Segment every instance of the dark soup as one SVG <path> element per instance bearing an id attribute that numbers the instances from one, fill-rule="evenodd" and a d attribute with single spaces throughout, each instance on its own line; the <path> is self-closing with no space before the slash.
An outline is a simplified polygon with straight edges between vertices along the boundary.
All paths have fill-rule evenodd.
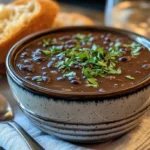
<path id="1" fill-rule="evenodd" d="M 74 92 L 104 92 L 113 91 L 130 87 L 137 83 L 143 79 L 150 74 L 150 53 L 148 49 L 142 45 L 123 35 L 113 33 L 103 32 L 79 32 L 76 31 L 72 32 L 67 32 L 52 34 L 33 41 L 23 48 L 17 56 L 16 61 L 17 72 L 18 72 L 20 76 L 33 83 L 43 87 L 55 90 L 67 91 Z"/>

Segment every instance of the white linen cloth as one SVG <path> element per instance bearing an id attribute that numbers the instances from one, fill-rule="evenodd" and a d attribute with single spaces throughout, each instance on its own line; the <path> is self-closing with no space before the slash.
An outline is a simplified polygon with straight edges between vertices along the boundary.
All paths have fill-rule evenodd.
<path id="1" fill-rule="evenodd" d="M 15 113 L 15 118 L 14 120 L 22 126 L 38 143 L 42 145 L 45 150 L 150 150 L 150 110 L 145 114 L 141 123 L 138 127 L 122 137 L 116 140 L 113 140 L 109 142 L 101 144 L 75 144 L 64 141 L 51 136 L 46 134 L 42 132 L 31 124 L 31 123 L 22 112 L 17 105 L 11 93 L 6 80 L 5 78 L 4 80 L 0 81 L 0 93 L 4 95 L 9 101 L 13 107 L 13 109 Z M 29 149 L 26 143 L 14 128 L 6 124 L 0 124 L 0 147 L 2 147 L 7 150 L 29 150 Z"/>

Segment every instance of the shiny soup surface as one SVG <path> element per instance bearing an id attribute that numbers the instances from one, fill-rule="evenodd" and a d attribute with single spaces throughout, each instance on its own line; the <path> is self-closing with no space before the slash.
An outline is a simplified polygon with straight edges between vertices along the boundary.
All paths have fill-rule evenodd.
<path id="1" fill-rule="evenodd" d="M 57 90 L 72 92 L 104 92 L 113 91 L 130 87 L 139 82 L 143 79 L 150 74 L 150 52 L 147 48 L 125 36 L 119 34 L 104 32 L 93 32 L 91 33 L 83 31 L 85 32 L 68 32 L 56 34 L 52 34 L 48 36 L 41 38 L 31 42 L 18 53 L 15 64 L 19 75 L 29 81 L 42 87 Z"/>

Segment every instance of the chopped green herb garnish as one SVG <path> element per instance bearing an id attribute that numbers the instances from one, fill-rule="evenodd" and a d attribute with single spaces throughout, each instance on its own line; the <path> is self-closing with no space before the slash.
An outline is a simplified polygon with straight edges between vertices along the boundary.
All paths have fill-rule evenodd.
<path id="1" fill-rule="evenodd" d="M 89 78 L 87 79 L 88 83 L 86 86 L 88 87 L 92 86 L 93 87 L 98 87 L 99 83 L 98 85 L 98 82 L 96 78 Z"/>
<path id="2" fill-rule="evenodd" d="M 126 78 L 132 80 L 136 79 L 135 78 L 129 75 L 127 75 Z"/>
<path id="3" fill-rule="evenodd" d="M 131 51 L 132 56 L 135 56 L 140 55 L 140 52 L 139 52 L 141 48 L 139 47 L 135 47 L 137 48 L 133 48 Z"/>
<path id="4" fill-rule="evenodd" d="M 112 42 L 108 45 L 111 46 L 115 45 L 114 44 L 114 42 Z"/>
<path id="5" fill-rule="evenodd" d="M 61 51 L 62 51 L 63 46 L 58 47 L 56 46 L 51 46 L 49 49 L 51 52 L 55 54 Z"/>
<path id="6" fill-rule="evenodd" d="M 76 72 L 72 72 L 74 71 L 67 73 L 62 76 L 66 77 L 72 77 L 76 76 Z"/>
<path id="7" fill-rule="evenodd" d="M 109 74 L 121 74 L 122 73 L 121 68 L 119 68 L 116 70 L 112 68 L 109 69 Z"/>
<path id="8" fill-rule="evenodd" d="M 38 78 L 35 80 L 38 82 L 42 82 L 43 81 L 42 77 Z"/>
<path id="9" fill-rule="evenodd" d="M 0 76 L 0 80 L 4 77 Z"/>
<path id="10" fill-rule="evenodd" d="M 96 84 L 98 84 L 97 79 L 95 78 L 89 78 L 87 79 L 89 83 Z"/>
<path id="11" fill-rule="evenodd" d="M 82 34 L 78 33 L 79 34 L 74 35 L 74 38 L 76 38 L 80 40 L 84 39 L 86 36 Z"/>
<path id="12" fill-rule="evenodd" d="M 58 47 L 54 46 L 52 46 L 47 50 L 42 50 L 42 52 L 46 55 L 52 55 L 58 53 L 62 51 L 62 46 Z"/>
<path id="13" fill-rule="evenodd" d="M 117 47 L 121 46 L 121 42 L 116 42 L 115 45 Z"/>
<path id="14" fill-rule="evenodd" d="M 64 68 L 65 67 L 64 63 L 65 65 L 65 61 L 58 61 L 55 65 L 55 67 L 60 68 Z"/>
<path id="15" fill-rule="evenodd" d="M 46 41 L 44 38 L 43 43 L 47 46 L 50 44 L 51 40 L 52 39 L 47 39 Z"/>
<path id="16" fill-rule="evenodd" d="M 90 42 L 90 40 L 91 34 L 90 34 L 87 36 L 83 34 L 77 33 L 79 34 L 74 35 L 73 37 L 78 40 L 80 40 L 78 41 L 82 43 L 86 43 Z"/>
<path id="17" fill-rule="evenodd" d="M 87 53 L 85 52 L 78 52 L 80 53 L 76 53 L 78 54 L 76 55 L 79 60 L 81 60 L 87 57 Z"/>
<path id="18" fill-rule="evenodd" d="M 42 52 L 46 55 L 50 55 L 51 53 L 51 51 L 47 50 L 42 50 Z"/>
<path id="19" fill-rule="evenodd" d="M 92 77 L 91 73 L 92 71 L 90 67 L 85 67 L 87 68 L 83 68 L 82 71 L 83 75 L 88 78 Z"/>
<path id="20" fill-rule="evenodd" d="M 87 35 L 79 33 L 73 36 L 72 35 L 73 43 L 73 47 L 71 48 L 64 48 L 65 42 L 62 42 L 62 46 L 56 46 L 52 44 L 56 42 L 57 40 L 58 39 L 47 40 L 43 40 L 43 44 L 47 45 L 51 44 L 52 46 L 47 47 L 45 50 L 42 50 L 43 54 L 47 56 L 53 56 L 59 58 L 58 61 L 55 62 L 54 67 L 59 69 L 63 75 L 63 77 L 75 77 L 76 73 L 74 69 L 74 65 L 81 69 L 81 74 L 85 77 L 87 85 L 85 86 L 90 87 L 98 87 L 99 85 L 97 79 L 97 77 L 104 77 L 108 75 L 109 74 L 115 74 L 117 75 L 122 74 L 122 69 L 117 67 L 118 59 L 120 57 L 124 55 L 123 51 L 121 49 L 122 47 L 131 50 L 131 56 L 137 57 L 140 53 L 141 45 L 135 42 L 134 42 L 130 44 L 123 44 L 120 42 L 111 42 L 109 45 L 109 49 L 107 50 L 103 47 L 96 44 L 94 44 L 90 46 L 87 44 L 90 43 L 91 45 L 92 36 L 91 34 Z M 128 79 L 134 80 L 134 77 L 128 76 L 125 77 Z M 114 84 L 115 87 L 119 84 Z M 82 45 L 88 45 L 86 46 L 82 47 L 84 46 Z"/>
<path id="21" fill-rule="evenodd" d="M 131 44 L 122 44 L 122 46 L 129 48 L 131 48 L 131 54 L 132 56 L 136 56 L 140 55 L 141 45 L 141 44 L 134 42 Z"/>
<path id="22" fill-rule="evenodd" d="M 92 87 L 97 88 L 98 86 L 99 85 L 91 84 L 86 84 L 87 87 Z"/>
<path id="23" fill-rule="evenodd" d="M 141 46 L 141 44 L 135 42 L 134 41 L 131 45 L 132 48 L 136 48 Z"/>
<path id="24" fill-rule="evenodd" d="M 100 66 L 105 67 L 108 65 L 104 62 L 98 61 L 98 63 L 96 63 Z"/>

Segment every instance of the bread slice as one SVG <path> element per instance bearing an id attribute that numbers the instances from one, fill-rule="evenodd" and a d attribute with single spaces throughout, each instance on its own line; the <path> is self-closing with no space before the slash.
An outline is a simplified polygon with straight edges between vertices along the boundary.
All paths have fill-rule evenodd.
<path id="1" fill-rule="evenodd" d="M 53 24 L 54 29 L 55 28 L 57 27 L 68 26 L 77 26 L 88 25 L 92 25 L 94 24 L 92 20 L 89 18 L 85 16 L 78 13 L 72 13 L 60 12 L 57 16 Z"/>
<path id="2" fill-rule="evenodd" d="M 18 41 L 22 38 L 30 34 L 43 29 L 47 29 L 51 27 L 57 14 L 59 10 L 59 9 L 58 5 L 54 2 L 50 0 L 19 0 L 7 5 L 0 5 L 0 65 L 1 65 L 5 63 L 6 56 L 11 47 Z"/>

